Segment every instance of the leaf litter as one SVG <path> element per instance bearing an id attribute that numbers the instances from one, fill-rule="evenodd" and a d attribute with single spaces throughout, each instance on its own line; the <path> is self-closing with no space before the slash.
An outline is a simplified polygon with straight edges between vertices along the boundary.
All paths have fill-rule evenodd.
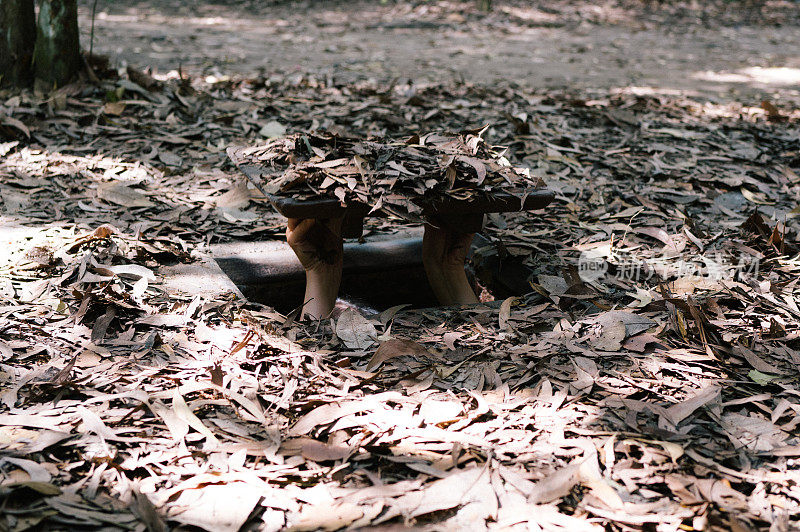
<path id="1" fill-rule="evenodd" d="M 212 530 L 309 530 L 401 525 L 433 529 L 655 530 L 792 530 L 800 518 L 798 351 L 798 114 L 784 102 L 780 121 L 767 108 L 616 91 L 528 91 L 517 87 L 336 85 L 311 78 L 281 81 L 274 78 L 205 84 L 185 79 L 147 89 L 128 78 L 66 87 L 46 100 L 28 92 L 3 99 L 2 221 L 8 252 L 3 258 L 0 313 L 0 491 L 8 530 L 102 528 L 164 530 L 181 524 Z M 394 309 L 382 316 L 350 309 L 330 321 L 302 324 L 266 306 L 228 296 L 194 297 L 166 290 L 159 273 L 164 265 L 190 260 L 209 243 L 234 239 L 281 238 L 282 221 L 226 160 L 225 149 L 287 134 L 411 137 L 429 131 L 459 131 L 488 124 L 486 142 L 507 147 L 506 158 L 558 192 L 555 204 L 534 216 L 518 213 L 490 216 L 475 274 L 498 301 L 464 308 Z M 525 272 L 506 295 L 497 272 L 477 268 L 494 258 Z M 368 221 L 374 232 L 395 230 L 400 221 L 391 217 Z"/>
<path id="2" fill-rule="evenodd" d="M 228 149 L 228 153 L 236 165 L 267 194 L 281 194 L 296 200 L 305 200 L 328 196 L 337 198 L 342 205 L 367 204 L 373 211 L 380 210 L 414 221 L 420 220 L 412 214 L 422 212 L 425 202 L 437 204 L 449 199 L 468 202 L 479 198 L 490 199 L 500 194 L 522 198 L 533 190 L 544 186 L 540 178 L 531 178 L 526 168 L 513 168 L 503 154 L 505 148 L 486 145 L 481 136 L 482 130 L 458 135 L 446 135 L 431 133 L 413 136 L 404 141 L 388 139 L 351 139 L 337 135 L 293 135 L 259 146 Z"/>

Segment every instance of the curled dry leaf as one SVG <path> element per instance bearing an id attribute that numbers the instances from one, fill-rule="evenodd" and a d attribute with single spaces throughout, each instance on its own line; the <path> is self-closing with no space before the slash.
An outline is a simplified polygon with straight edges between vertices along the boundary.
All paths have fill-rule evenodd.
<path id="1" fill-rule="evenodd" d="M 501 305 L 499 311 L 499 323 L 500 329 L 506 331 L 511 329 L 509 322 L 510 317 L 511 313 L 511 307 L 517 299 L 516 297 L 510 297 L 505 299 Z"/>

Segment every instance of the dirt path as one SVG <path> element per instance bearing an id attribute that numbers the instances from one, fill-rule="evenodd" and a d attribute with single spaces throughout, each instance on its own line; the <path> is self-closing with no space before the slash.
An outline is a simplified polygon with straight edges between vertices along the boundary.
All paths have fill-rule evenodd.
<path id="1" fill-rule="evenodd" d="M 382 6 L 376 2 L 316 3 L 306 10 L 278 5 L 251 10 L 237 2 L 204 4 L 203 9 L 155 2 L 125 8 L 103 0 L 99 3 L 94 50 L 139 66 L 149 66 L 162 73 L 181 68 L 186 72 L 220 76 L 235 75 L 311 73 L 341 80 L 409 78 L 422 83 L 463 79 L 478 83 L 508 80 L 535 87 L 615 88 L 635 86 L 664 91 L 681 90 L 733 98 L 777 98 L 776 93 L 800 88 L 800 26 L 748 25 L 705 27 L 689 17 L 655 23 L 636 13 L 607 9 L 604 23 L 589 22 L 592 6 L 577 6 L 574 11 L 501 5 L 489 16 L 463 10 L 463 5 L 439 2 L 420 6 L 397 4 Z M 88 41 L 89 8 L 82 8 L 82 28 Z"/>

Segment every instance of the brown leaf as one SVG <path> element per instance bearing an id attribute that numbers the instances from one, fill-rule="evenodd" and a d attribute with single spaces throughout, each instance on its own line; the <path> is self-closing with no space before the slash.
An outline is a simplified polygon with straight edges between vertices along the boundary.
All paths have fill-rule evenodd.
<path id="1" fill-rule="evenodd" d="M 785 118 L 781 113 L 777 106 L 767 100 L 763 100 L 760 105 L 761 108 L 766 111 L 768 119 L 774 121 L 783 121 Z"/>
<path id="2" fill-rule="evenodd" d="M 773 364 L 768 363 L 751 350 L 741 345 L 734 345 L 733 350 L 737 355 L 741 356 L 756 370 L 764 373 L 781 374 L 784 372 Z"/>
<path id="3" fill-rule="evenodd" d="M 619 351 L 622 346 L 622 342 L 626 336 L 626 325 L 621 321 L 609 321 L 603 325 L 601 334 L 593 345 L 597 349 L 603 351 Z"/>
<path id="4" fill-rule="evenodd" d="M 452 350 L 456 350 L 455 342 L 461 338 L 466 334 L 462 332 L 448 331 L 443 335 L 442 339 L 443 343 L 447 346 L 448 349 Z"/>
<path id="5" fill-rule="evenodd" d="M 308 459 L 316 462 L 335 461 L 344 459 L 354 453 L 354 449 L 343 445 L 330 444 L 309 438 L 298 438 L 297 441 L 287 441 L 283 445 L 299 446 L 302 456 Z"/>
<path id="6" fill-rule="evenodd" d="M 698 391 L 691 397 L 679 403 L 673 405 L 666 409 L 664 415 L 674 426 L 691 415 L 698 409 L 713 401 L 718 400 L 721 390 L 718 386 L 709 386 Z"/>
<path id="7" fill-rule="evenodd" d="M 510 331 L 514 329 L 509 325 L 509 321 L 511 313 L 511 307 L 517 299 L 516 297 L 508 297 L 501 305 L 499 311 L 499 326 L 501 330 L 506 331 Z"/>
<path id="8" fill-rule="evenodd" d="M 315 408 L 300 418 L 288 432 L 290 435 L 297 436 L 303 435 L 310 432 L 315 428 L 331 423 L 347 415 L 359 412 L 373 410 L 378 402 L 390 398 L 399 398 L 400 394 L 396 392 L 386 392 L 370 396 L 357 400 L 345 401 L 341 404 L 333 403 L 324 404 Z"/>
<path id="9" fill-rule="evenodd" d="M 365 510 L 360 506 L 347 502 L 343 502 L 338 504 L 325 504 L 307 505 L 299 515 L 292 520 L 288 529 L 295 532 L 323 530 L 331 531 L 340 529 L 349 525 L 363 516 Z"/>
<path id="10" fill-rule="evenodd" d="M 647 345 L 655 343 L 661 343 L 660 339 L 652 334 L 648 333 L 642 333 L 626 340 L 623 344 L 623 348 L 633 351 L 640 352 L 644 352 Z"/>
<path id="11" fill-rule="evenodd" d="M 77 353 L 62 370 L 60 370 L 53 379 L 52 383 L 56 385 L 61 385 L 65 384 L 70 381 L 71 377 L 71 373 L 75 365 L 78 355 Z"/>
<path id="12" fill-rule="evenodd" d="M 116 182 L 102 183 L 97 190 L 97 197 L 107 202 L 127 207 L 151 207 L 156 205 L 151 201 L 140 192 L 122 183 Z"/>
<path id="13" fill-rule="evenodd" d="M 554 472 L 537 482 L 528 495 L 528 502 L 534 504 L 542 504 L 554 501 L 566 495 L 580 482 L 581 478 L 580 470 L 583 459 L 576 459 L 573 463 Z"/>
<path id="14" fill-rule="evenodd" d="M 30 131 L 26 125 L 19 120 L 15 118 L 8 116 L 0 116 L 0 124 L 6 125 L 17 128 L 19 130 L 28 138 L 31 138 Z"/>
<path id="15" fill-rule="evenodd" d="M 414 341 L 405 339 L 391 339 L 382 343 L 378 348 L 368 363 L 366 369 L 369 371 L 378 367 L 386 361 L 399 356 L 425 356 L 430 354 L 424 346 Z"/>
<path id="16" fill-rule="evenodd" d="M 103 108 L 103 113 L 107 115 L 114 116 L 119 116 L 123 113 L 127 106 L 127 104 L 120 102 L 107 102 Z"/>
<path id="17" fill-rule="evenodd" d="M 116 316 L 116 311 L 113 306 L 109 306 L 104 314 L 102 315 L 96 320 L 91 333 L 91 340 L 94 344 L 99 345 L 105 336 L 109 326 Z"/>
<path id="18" fill-rule="evenodd" d="M 213 384 L 219 386 L 223 386 L 224 380 L 224 371 L 219 363 L 215 363 L 210 369 L 211 380 Z"/>
<path id="19" fill-rule="evenodd" d="M 487 175 L 487 170 L 485 165 L 482 161 L 478 159 L 473 157 L 459 156 L 458 160 L 465 163 L 469 165 L 476 171 L 477 179 L 476 185 L 482 185 Z"/>
<path id="20" fill-rule="evenodd" d="M 347 308 L 336 321 L 335 333 L 349 349 L 366 349 L 374 343 L 377 337 L 377 331 L 374 325 L 353 308 Z"/>
<path id="21" fill-rule="evenodd" d="M 491 514 L 497 511 L 497 496 L 491 485 L 489 472 L 487 468 L 472 468 L 460 471 L 455 471 L 446 477 L 432 483 L 420 491 L 411 492 L 391 502 L 393 509 L 403 515 L 408 515 L 414 517 L 452 508 L 472 502 L 483 502 L 491 504 L 494 510 L 489 512 Z"/>
<path id="22" fill-rule="evenodd" d="M 262 496 L 261 491 L 250 483 L 240 482 L 230 482 L 223 484 L 212 484 L 193 489 L 184 489 L 177 498 L 174 507 L 180 511 L 170 515 L 170 519 L 186 525 L 191 525 L 206 530 L 217 532 L 235 532 L 241 529 Z"/>
<path id="23" fill-rule="evenodd" d="M 143 494 L 137 489 L 132 489 L 134 497 L 131 503 L 132 508 L 139 517 L 144 522 L 148 532 L 167 532 L 167 527 L 156 508 L 147 496 Z"/>

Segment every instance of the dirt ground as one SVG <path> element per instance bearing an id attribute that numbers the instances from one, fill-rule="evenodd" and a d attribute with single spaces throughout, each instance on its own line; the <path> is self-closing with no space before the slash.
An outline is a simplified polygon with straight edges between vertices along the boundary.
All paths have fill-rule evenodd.
<path id="1" fill-rule="evenodd" d="M 162 74 L 181 69 L 186 73 L 222 76 L 299 73 L 323 74 L 340 81 L 410 79 L 419 84 L 464 80 L 477 83 L 512 82 L 525 86 L 613 89 L 634 86 L 652 88 L 655 92 L 688 91 L 722 98 L 775 97 L 777 92 L 800 90 L 800 27 L 796 26 L 797 4 L 790 2 L 725 2 L 715 10 L 713 2 L 669 10 L 667 5 L 657 3 L 497 2 L 493 13 L 478 13 L 471 2 L 212 2 L 208 3 L 147 1 L 130 4 L 100 0 L 97 5 L 95 50 L 140 67 L 149 67 Z M 80 13 L 85 43 L 88 38 L 91 1 L 84 1 Z"/>
<path id="2" fill-rule="evenodd" d="M 800 122 L 798 8 L 793 2 L 498 2 L 490 14 L 478 13 L 471 2 L 112 2 L 99 0 L 94 51 L 111 54 L 114 67 L 50 93 L 0 90 L 0 530 L 211 530 L 482 530 L 628 532 L 790 532 L 800 527 Z M 219 275 L 213 291 L 201 292 L 215 273 L 201 259 L 211 244 L 284 240 L 285 222 L 233 166 L 226 152 L 232 144 L 275 148 L 291 138 L 301 163 L 313 142 L 329 187 L 360 189 L 338 173 L 346 161 L 314 139 L 327 134 L 392 142 L 388 160 L 351 157 L 367 186 L 381 191 L 390 169 L 410 168 L 426 132 L 463 133 L 462 144 L 494 146 L 488 158 L 455 171 L 458 179 L 502 163 L 545 182 L 556 198 L 546 210 L 487 216 L 480 255 L 520 271 L 517 290 L 503 294 L 495 281 L 513 269 L 477 273 L 496 301 L 460 307 L 407 308 L 400 299 L 374 313 L 349 307 L 322 321 L 299 320 L 285 300 L 246 301 Z M 367 223 L 367 237 L 403 231 L 408 221 L 386 214 Z M 435 165 L 424 186 L 453 195 L 448 169 Z M 81 2 L 82 31 L 88 40 L 90 0 Z M 152 68 L 153 79 L 121 62 Z"/>

